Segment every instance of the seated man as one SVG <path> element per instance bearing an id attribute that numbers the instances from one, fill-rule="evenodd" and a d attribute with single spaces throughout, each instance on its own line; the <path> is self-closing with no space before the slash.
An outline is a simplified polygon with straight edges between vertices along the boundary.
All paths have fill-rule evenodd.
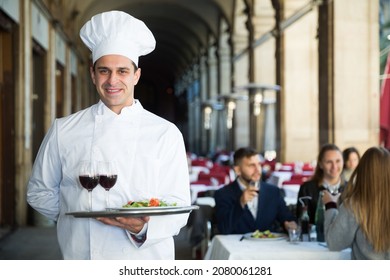
<path id="1" fill-rule="evenodd" d="M 295 218 L 287 207 L 278 187 L 261 181 L 262 169 L 259 154 L 254 150 L 250 148 L 240 148 L 234 154 L 234 170 L 237 176 L 236 180 L 215 192 L 214 196 L 215 200 L 216 220 L 219 233 L 224 234 L 242 234 L 255 231 L 257 229 L 261 231 L 268 230 L 276 232 L 281 230 L 281 224 L 285 229 L 297 227 Z"/>

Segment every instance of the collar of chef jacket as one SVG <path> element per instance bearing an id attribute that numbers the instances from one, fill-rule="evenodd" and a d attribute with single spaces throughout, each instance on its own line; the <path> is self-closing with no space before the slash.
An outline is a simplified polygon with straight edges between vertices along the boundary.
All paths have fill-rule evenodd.
<path id="1" fill-rule="evenodd" d="M 133 116 L 141 111 L 143 107 L 138 99 L 134 99 L 133 105 L 124 107 L 119 115 L 114 112 L 111 110 L 100 100 L 98 104 L 97 113 L 98 115 L 102 115 L 109 116 L 111 115 L 118 118 L 126 118 L 130 116 Z"/>

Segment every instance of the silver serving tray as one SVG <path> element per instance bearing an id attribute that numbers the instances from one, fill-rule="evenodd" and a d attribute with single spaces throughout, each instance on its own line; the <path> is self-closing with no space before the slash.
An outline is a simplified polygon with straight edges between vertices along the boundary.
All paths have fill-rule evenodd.
<path id="1" fill-rule="evenodd" d="M 105 211 L 91 211 L 69 212 L 65 215 L 71 215 L 77 218 L 86 218 L 109 217 L 130 217 L 151 216 L 172 215 L 186 213 L 190 213 L 191 211 L 199 209 L 199 206 L 195 205 L 185 206 L 181 207 L 179 206 L 171 207 L 173 206 L 161 207 L 145 207 L 123 208 L 109 208 Z"/>

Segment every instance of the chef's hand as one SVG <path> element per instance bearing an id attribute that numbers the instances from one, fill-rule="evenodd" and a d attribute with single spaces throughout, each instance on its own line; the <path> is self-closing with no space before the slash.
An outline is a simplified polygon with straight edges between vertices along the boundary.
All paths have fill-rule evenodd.
<path id="1" fill-rule="evenodd" d="M 258 196 L 258 188 L 254 186 L 248 186 L 243 192 L 240 198 L 240 202 L 243 209 L 247 203 L 252 200 L 256 197 Z"/>
<path id="2" fill-rule="evenodd" d="M 105 224 L 115 226 L 126 230 L 135 234 L 139 233 L 147 222 L 150 220 L 150 216 L 145 216 L 141 217 L 113 217 L 115 218 L 101 217 L 100 217 L 96 219 Z"/>

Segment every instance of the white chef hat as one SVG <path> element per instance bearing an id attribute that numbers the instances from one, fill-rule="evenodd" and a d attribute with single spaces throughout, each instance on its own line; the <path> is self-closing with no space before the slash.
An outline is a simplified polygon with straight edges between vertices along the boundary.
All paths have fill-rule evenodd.
<path id="1" fill-rule="evenodd" d="M 92 55 L 93 63 L 102 56 L 112 54 L 122 55 L 129 58 L 138 66 L 138 60 L 139 56 L 146 55 L 154 50 L 156 42 L 152 33 L 143 22 L 124 12 L 118 11 L 109 11 L 94 16 L 80 29 L 80 36 L 85 45 L 92 51 Z"/>

